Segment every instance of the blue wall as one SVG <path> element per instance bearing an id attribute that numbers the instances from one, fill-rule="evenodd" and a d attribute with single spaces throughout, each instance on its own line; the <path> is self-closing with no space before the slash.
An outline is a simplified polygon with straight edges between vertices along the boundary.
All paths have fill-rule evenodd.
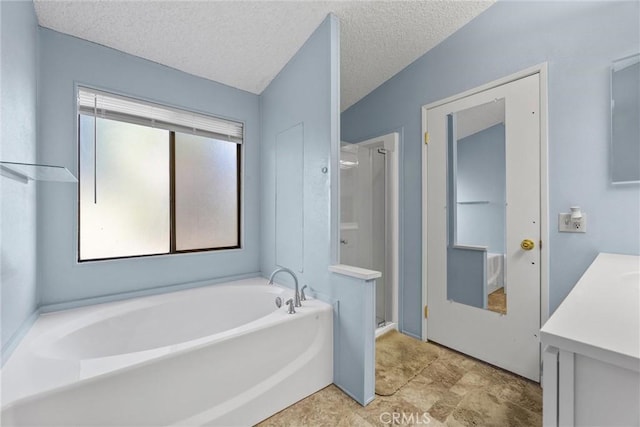
<path id="1" fill-rule="evenodd" d="M 38 152 L 40 162 L 66 166 L 77 176 L 77 134 L 74 84 L 82 84 L 157 102 L 245 122 L 243 215 L 243 248 L 238 250 L 77 263 L 77 186 L 43 183 L 38 194 L 38 281 L 41 305 L 59 304 L 84 299 L 141 291 L 149 291 L 163 287 L 208 279 L 234 277 L 259 274 L 259 101 L 258 96 L 184 73 L 134 56 L 46 29 L 39 29 L 40 52 L 38 106 L 39 139 Z"/>
<path id="2" fill-rule="evenodd" d="M 505 202 L 506 194 L 505 129 L 503 124 L 499 124 L 459 140 L 457 144 L 457 167 L 456 171 L 457 189 L 457 244 L 462 245 L 488 246 L 488 252 L 505 253 Z M 463 202 L 475 201 L 490 202 L 475 204 L 459 204 Z"/>
<path id="3" fill-rule="evenodd" d="M 609 74 L 612 61 L 640 51 L 639 23 L 640 3 L 636 1 L 620 2 L 503 2 L 496 4 L 342 114 L 342 140 L 355 142 L 397 130 L 402 130 L 403 145 L 401 173 L 403 196 L 401 200 L 401 328 L 407 333 L 420 337 L 422 324 L 421 295 L 422 278 L 421 211 L 421 106 L 473 88 L 543 62 L 548 61 L 550 243 L 550 312 L 554 311 L 599 252 L 640 254 L 640 190 L 638 185 L 612 187 L 609 176 Z M 588 232 L 584 234 L 557 233 L 557 213 L 568 211 L 571 205 L 580 205 L 588 216 Z"/>
<path id="4" fill-rule="evenodd" d="M 335 16 L 329 15 L 261 95 L 261 267 L 263 275 L 268 276 L 276 267 L 275 250 L 277 239 L 287 239 L 300 232 L 303 237 L 303 273 L 299 274 L 300 283 L 310 286 L 311 293 L 338 307 L 334 319 L 334 382 L 361 403 L 368 402 L 373 396 L 373 312 L 375 282 L 355 279 L 329 273 L 328 268 L 334 256 L 331 250 L 332 236 L 337 227 L 337 205 L 331 203 L 339 189 L 332 173 L 337 171 L 339 140 L 339 23 Z M 279 134 L 302 123 L 304 168 L 302 206 L 304 221 L 301 229 L 294 227 L 284 230 L 277 230 L 276 223 L 298 224 L 295 218 L 299 211 L 290 211 L 292 221 L 287 221 L 287 212 L 279 212 L 278 216 L 285 215 L 276 221 L 276 142 Z M 285 283 L 286 277 L 277 277 Z M 294 270 L 296 265 L 287 265 Z"/>
<path id="5" fill-rule="evenodd" d="M 279 134 L 301 123 L 303 130 L 303 157 L 304 169 L 302 206 L 297 207 L 304 211 L 304 224 L 301 230 L 288 230 L 289 233 L 303 233 L 303 261 L 304 281 L 325 291 L 328 284 L 330 256 L 329 232 L 330 228 L 330 174 L 321 172 L 323 167 L 330 167 L 330 154 L 332 139 L 332 123 L 339 120 L 339 116 L 332 117 L 331 104 L 339 102 L 338 95 L 332 93 L 332 85 L 338 84 L 339 74 L 332 69 L 332 61 L 338 61 L 339 49 L 338 33 L 331 27 L 339 24 L 334 17 L 325 21 L 321 25 L 264 91 L 260 97 L 261 121 L 261 269 L 264 274 L 270 273 L 276 266 L 275 251 L 277 239 L 288 239 L 287 232 L 276 237 L 276 171 L 276 141 Z M 290 265 L 286 267 L 298 270 L 296 266 Z"/>
<path id="6" fill-rule="evenodd" d="M 15 91 L 7 91 L 3 80 L 3 119 L 6 110 L 16 115 L 20 126 L 3 129 L 3 143 L 6 135 L 24 145 L 25 156 L 14 160 L 39 162 L 65 166 L 77 177 L 77 126 L 75 90 L 78 84 L 245 122 L 243 202 L 243 248 L 239 250 L 77 263 L 77 185 L 39 182 L 37 195 L 33 187 L 15 187 L 23 192 L 29 191 L 10 212 L 3 203 L 3 218 L 16 230 L 16 251 L 7 250 L 3 233 L 3 332 L 8 337 L 18 329 L 26 331 L 39 306 L 45 311 L 197 285 L 208 279 L 224 280 L 269 273 L 275 268 L 274 155 L 276 134 L 298 123 L 304 123 L 304 229 L 305 249 L 303 283 L 310 286 L 309 294 L 332 302 L 335 308 L 335 382 L 362 403 L 372 400 L 374 385 L 374 282 L 351 278 L 328 272 L 328 266 L 336 258 L 337 214 L 337 184 L 339 137 L 339 25 L 336 17 L 329 17 L 260 97 L 114 50 L 37 26 L 31 1 L 16 7 L 3 5 L 3 73 L 10 74 Z M 15 271 L 4 267 L 14 261 L 20 263 L 20 277 L 7 276 Z M 7 61 L 11 53 L 20 56 L 20 61 Z M 24 227 L 18 227 L 17 215 L 21 215 Z M 4 41 L 17 43 L 6 50 Z M 4 28 L 16 32 L 10 36 L 5 35 Z M 7 186 L 3 179 L 3 202 Z M 5 18 L 16 26 L 5 25 Z"/>
<path id="7" fill-rule="evenodd" d="M 37 57 L 38 53 L 37 36 L 37 23 L 33 3 L 29 1 L 16 2 L 2 1 L 0 5 L 1 35 L 0 62 L 1 90 L 1 132 L 0 137 L 1 145 L 0 160 L 17 162 L 36 163 L 36 146 L 37 134 L 36 117 Z M 1 234 L 2 238 L 0 275 L 1 291 L 1 343 L 3 362 L 35 317 L 37 302 L 36 269 L 36 182 L 31 182 L 27 184 L 0 176 Z"/>

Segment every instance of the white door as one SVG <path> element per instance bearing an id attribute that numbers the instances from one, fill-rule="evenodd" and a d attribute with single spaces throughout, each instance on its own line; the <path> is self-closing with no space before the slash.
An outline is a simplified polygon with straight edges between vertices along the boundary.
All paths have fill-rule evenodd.
<path id="1" fill-rule="evenodd" d="M 535 381 L 539 381 L 540 279 L 541 202 L 540 174 L 540 75 L 535 74 L 431 108 L 427 107 L 425 120 L 430 142 L 425 146 L 426 168 L 424 188 L 426 226 L 423 246 L 426 253 L 426 298 L 428 306 L 427 338 Z"/>

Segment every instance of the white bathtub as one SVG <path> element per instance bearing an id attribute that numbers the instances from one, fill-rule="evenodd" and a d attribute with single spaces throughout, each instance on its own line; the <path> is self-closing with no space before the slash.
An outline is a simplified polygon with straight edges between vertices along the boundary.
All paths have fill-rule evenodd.
<path id="1" fill-rule="evenodd" d="M 159 295 L 86 307 L 42 315 L 34 325 L 2 369 L 2 426 L 129 426 L 252 425 L 331 383 L 333 379 L 333 314 L 331 306 L 318 300 L 306 300 L 296 314 L 288 315 L 285 306 L 276 309 L 275 296 L 281 296 L 285 300 L 292 296 L 292 290 L 267 284 L 265 279 L 256 278 Z"/>
<path id="2" fill-rule="evenodd" d="M 487 295 L 505 286 L 504 281 L 504 275 L 505 255 L 501 253 L 489 253 L 487 255 Z"/>

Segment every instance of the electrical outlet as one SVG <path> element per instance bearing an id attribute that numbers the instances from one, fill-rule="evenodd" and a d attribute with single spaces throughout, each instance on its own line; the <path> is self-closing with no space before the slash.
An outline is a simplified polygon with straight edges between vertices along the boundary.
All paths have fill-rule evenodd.
<path id="1" fill-rule="evenodd" d="M 570 213 L 561 213 L 558 217 L 558 232 L 586 233 L 587 220 L 586 216 L 587 215 L 583 213 L 581 218 L 576 219 L 572 219 Z"/>

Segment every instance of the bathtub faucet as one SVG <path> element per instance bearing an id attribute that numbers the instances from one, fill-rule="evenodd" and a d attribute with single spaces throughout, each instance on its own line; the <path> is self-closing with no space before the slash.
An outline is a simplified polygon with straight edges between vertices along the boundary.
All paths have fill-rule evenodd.
<path id="1" fill-rule="evenodd" d="M 301 302 L 299 289 L 298 280 L 294 272 L 289 269 L 284 267 L 280 267 L 273 271 L 269 279 L 269 285 L 273 284 L 274 277 L 280 272 L 284 272 L 288 273 L 293 277 L 295 286 L 294 305 L 296 307 L 301 307 Z"/>

